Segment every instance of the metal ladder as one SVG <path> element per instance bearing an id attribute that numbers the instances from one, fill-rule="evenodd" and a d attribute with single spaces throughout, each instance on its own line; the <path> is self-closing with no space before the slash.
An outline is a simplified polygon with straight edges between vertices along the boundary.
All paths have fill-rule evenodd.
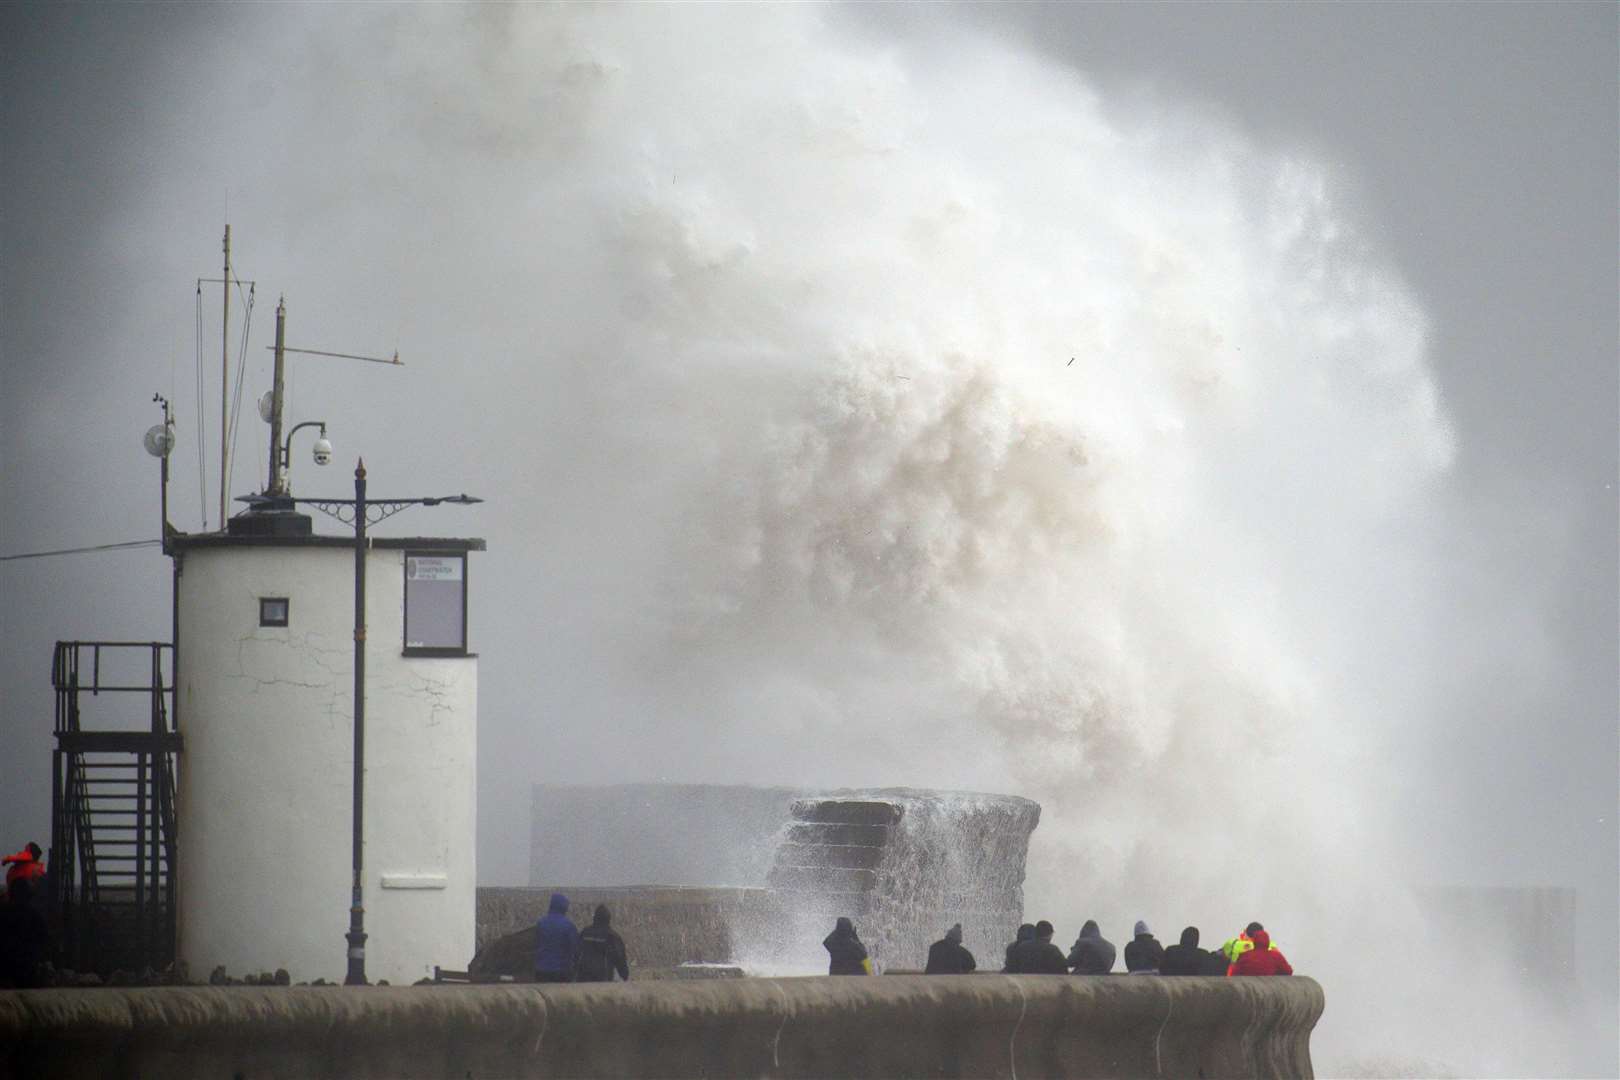
<path id="1" fill-rule="evenodd" d="M 175 773 L 182 740 L 171 724 L 167 696 L 173 689 L 164 661 L 172 656 L 172 645 L 160 642 L 57 642 L 52 664 L 56 697 L 56 747 L 53 753 L 52 847 L 47 863 L 47 890 L 59 964 L 81 972 L 164 970 L 174 959 L 176 846 Z M 144 716 L 136 723 L 86 730 L 82 719 L 84 696 L 119 695 L 123 703 L 143 694 Z M 127 669 L 134 649 L 148 652 L 141 665 L 150 675 L 138 684 L 102 680 L 103 659 Z"/>

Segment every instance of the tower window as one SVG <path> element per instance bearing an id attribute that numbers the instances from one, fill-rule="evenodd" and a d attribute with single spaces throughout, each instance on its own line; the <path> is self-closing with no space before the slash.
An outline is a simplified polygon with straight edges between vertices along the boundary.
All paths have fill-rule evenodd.
<path id="1" fill-rule="evenodd" d="M 408 655 L 462 656 L 467 654 L 466 557 L 464 553 L 447 554 L 407 552 L 405 558 L 404 613 L 404 652 Z"/>
<path id="2" fill-rule="evenodd" d="M 264 627 L 287 627 L 289 623 L 289 599 L 285 597 L 260 597 L 259 602 L 259 626 Z"/>

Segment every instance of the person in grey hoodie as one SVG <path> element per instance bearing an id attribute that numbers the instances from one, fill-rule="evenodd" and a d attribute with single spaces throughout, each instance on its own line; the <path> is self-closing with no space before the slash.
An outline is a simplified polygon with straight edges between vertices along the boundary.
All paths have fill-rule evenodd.
<path id="1" fill-rule="evenodd" d="M 1145 921 L 1139 919 L 1134 926 L 1134 939 L 1124 947 L 1124 958 L 1128 973 L 1133 974 L 1158 974 L 1164 955 L 1164 948 L 1154 937 Z"/>
<path id="2" fill-rule="evenodd" d="M 1097 975 L 1108 974 L 1114 965 L 1116 954 L 1115 946 L 1101 936 L 1099 927 L 1095 920 L 1086 920 L 1068 956 L 1068 965 L 1075 974 L 1086 975 Z"/>

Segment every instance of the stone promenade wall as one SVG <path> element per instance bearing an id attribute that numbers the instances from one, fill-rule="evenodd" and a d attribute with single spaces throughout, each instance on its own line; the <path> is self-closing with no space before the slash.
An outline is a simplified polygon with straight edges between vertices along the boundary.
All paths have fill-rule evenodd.
<path id="1" fill-rule="evenodd" d="M 959 977 L 798 978 L 604 985 L 357 988 L 192 988 L 0 991 L 0 1078 L 56 1077 L 562 1077 L 1309 1077 L 1309 1035 L 1324 1006 L 1321 987 L 1308 977 L 1251 979 L 976 975 Z"/>

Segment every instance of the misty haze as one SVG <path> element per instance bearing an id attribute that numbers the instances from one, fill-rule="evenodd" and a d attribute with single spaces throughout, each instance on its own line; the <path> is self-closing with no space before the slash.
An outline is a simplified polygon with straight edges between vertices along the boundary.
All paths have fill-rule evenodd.
<path id="1" fill-rule="evenodd" d="M 1143 918 L 1169 943 L 1190 923 L 1216 943 L 1258 918 L 1327 999 L 1310 1048 L 1319 1075 L 1620 1076 L 1620 656 L 1617 131 L 1620 55 L 1611 4 L 1554 5 L 480 6 L 391 5 L 8 7 L 0 17 L 0 627 L 0 780 L 5 851 L 51 836 L 51 648 L 58 639 L 168 640 L 172 566 L 156 546 L 78 551 L 159 537 L 159 466 L 139 445 L 165 396 L 175 412 L 168 519 L 188 534 L 219 530 L 220 286 L 220 233 L 230 223 L 234 271 L 256 294 L 233 291 L 232 357 L 245 356 L 230 495 L 262 490 L 269 452 L 254 404 L 270 384 L 275 302 L 285 296 L 290 344 L 402 360 L 399 367 L 299 356 L 287 366 L 287 416 L 325 422 L 333 463 L 317 467 L 301 434 L 290 469 L 298 495 L 345 497 L 361 457 L 374 495 L 475 494 L 479 506 L 424 508 L 376 526 L 378 537 L 483 537 L 467 571 L 467 648 L 477 654 L 477 884 L 530 886 L 547 787 L 649 784 L 983 792 L 1040 804 L 1022 884 L 1024 919 L 1051 919 L 1065 945 L 1090 917 L 1116 940 Z M 297 843 L 349 853 L 346 821 Z M 972 932 L 1005 944 L 1019 920 Z M 830 923 L 802 928 L 814 959 Z"/>

